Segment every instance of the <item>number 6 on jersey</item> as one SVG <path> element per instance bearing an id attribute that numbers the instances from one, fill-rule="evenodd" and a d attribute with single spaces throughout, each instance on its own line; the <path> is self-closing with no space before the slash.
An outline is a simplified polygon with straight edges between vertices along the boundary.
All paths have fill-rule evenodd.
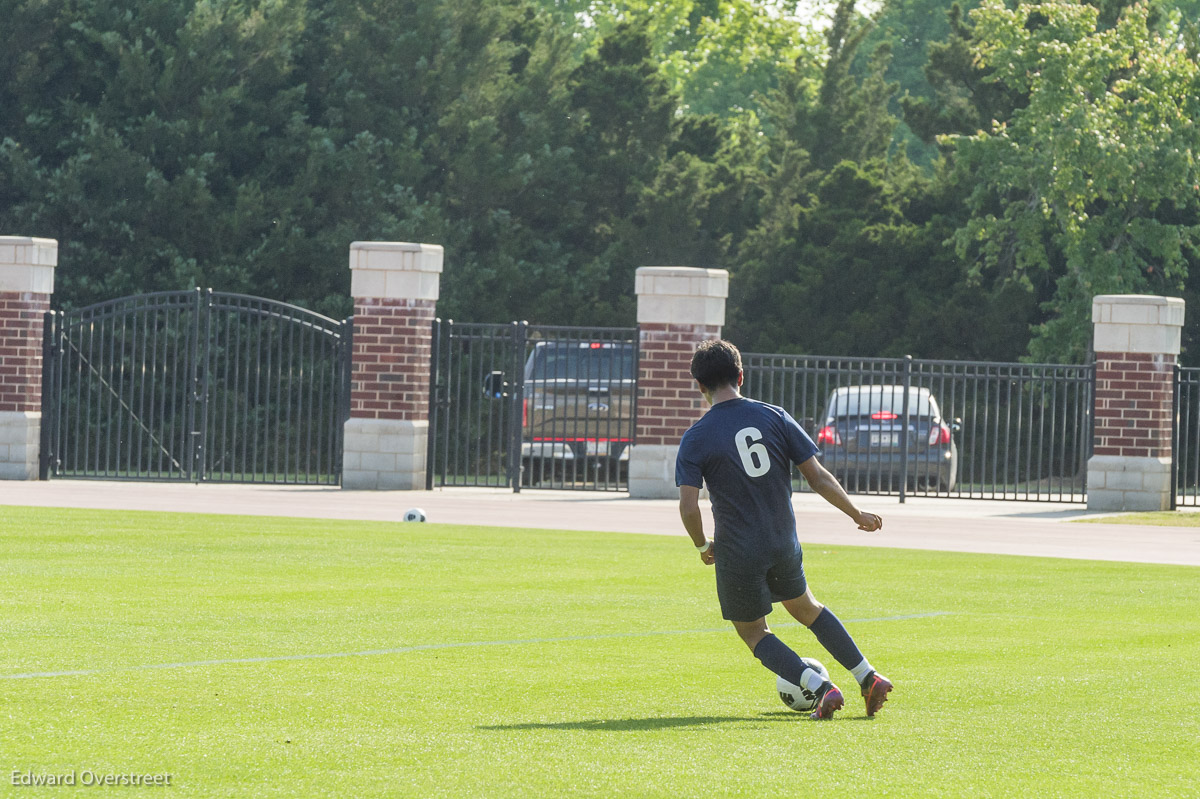
<path id="1" fill-rule="evenodd" d="M 757 427 L 747 427 L 738 431 L 735 437 L 735 443 L 745 472 L 752 478 L 757 478 L 767 473 L 770 469 L 770 462 L 767 449 L 761 442 L 763 435 Z"/>

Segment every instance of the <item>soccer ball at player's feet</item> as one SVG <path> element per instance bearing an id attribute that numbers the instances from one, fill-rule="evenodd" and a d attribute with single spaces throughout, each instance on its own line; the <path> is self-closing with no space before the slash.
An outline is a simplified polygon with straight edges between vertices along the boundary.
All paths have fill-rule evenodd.
<path id="1" fill-rule="evenodd" d="M 815 675 L 806 672 L 805 676 L 811 678 L 808 686 L 797 686 L 781 677 L 777 677 L 776 686 L 780 699 L 790 708 L 799 712 L 810 712 L 816 709 L 819 699 L 819 690 L 824 682 L 829 680 L 829 674 L 825 666 L 815 659 L 809 658 L 801 658 L 804 663 Z"/>
<path id="2" fill-rule="evenodd" d="M 403 521 L 408 522 L 426 522 L 426 514 L 421 508 L 411 508 L 404 513 L 403 517 Z"/>

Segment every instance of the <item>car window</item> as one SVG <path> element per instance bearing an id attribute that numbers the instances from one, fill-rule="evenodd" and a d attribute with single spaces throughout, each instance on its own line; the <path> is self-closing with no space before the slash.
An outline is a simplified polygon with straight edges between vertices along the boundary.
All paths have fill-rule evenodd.
<path id="1" fill-rule="evenodd" d="M 899 415 L 903 413 L 905 389 L 900 386 L 871 386 L 842 392 L 835 392 L 830 401 L 829 416 L 835 417 L 850 416 L 868 416 L 878 413 L 893 413 Z M 929 393 L 918 389 L 909 389 L 909 415 L 925 416 L 936 415 Z"/>
<path id="2" fill-rule="evenodd" d="M 605 345 L 595 346 L 587 342 L 577 344 L 544 346 L 535 349 L 533 364 L 528 377 L 533 380 L 544 379 L 608 380 L 631 379 L 635 377 L 636 366 L 633 347 Z"/>

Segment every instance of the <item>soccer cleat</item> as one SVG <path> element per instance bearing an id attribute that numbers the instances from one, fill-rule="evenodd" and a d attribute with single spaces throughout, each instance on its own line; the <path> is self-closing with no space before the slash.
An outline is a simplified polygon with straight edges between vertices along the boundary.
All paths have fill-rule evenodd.
<path id="1" fill-rule="evenodd" d="M 838 686 L 831 684 L 819 701 L 816 710 L 812 712 L 810 718 L 814 720 L 831 719 L 835 711 L 840 710 L 844 705 L 844 698 Z"/>
<path id="2" fill-rule="evenodd" d="M 873 717 L 887 700 L 887 694 L 892 691 L 893 685 L 887 678 L 873 671 L 864 681 L 861 687 L 861 692 L 866 705 L 866 712 L 868 717 Z"/>

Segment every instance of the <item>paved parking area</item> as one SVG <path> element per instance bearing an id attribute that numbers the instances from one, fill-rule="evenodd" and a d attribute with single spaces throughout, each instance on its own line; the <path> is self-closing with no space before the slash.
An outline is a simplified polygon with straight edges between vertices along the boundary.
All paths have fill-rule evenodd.
<path id="1" fill-rule="evenodd" d="M 469 489 L 461 488 L 408 492 L 349 491 L 334 487 L 299 487 L 59 480 L 40 482 L 0 482 L 0 526 L 8 527 L 4 506 L 28 506 L 240 514 L 262 516 L 397 521 L 407 507 L 422 507 L 432 522 L 669 535 L 684 537 L 674 500 L 637 500 L 622 494 L 537 490 Z M 900 504 L 895 497 L 856 496 L 857 504 L 884 517 L 884 530 L 869 534 L 858 531 L 849 520 L 814 494 L 796 494 L 794 502 L 803 543 L 832 546 L 862 545 L 933 550 L 1189 565 L 1200 566 L 1200 528 L 1093 524 L 1076 524 L 1071 521 L 1101 515 L 1089 513 L 1084 505 L 918 498 Z"/>

